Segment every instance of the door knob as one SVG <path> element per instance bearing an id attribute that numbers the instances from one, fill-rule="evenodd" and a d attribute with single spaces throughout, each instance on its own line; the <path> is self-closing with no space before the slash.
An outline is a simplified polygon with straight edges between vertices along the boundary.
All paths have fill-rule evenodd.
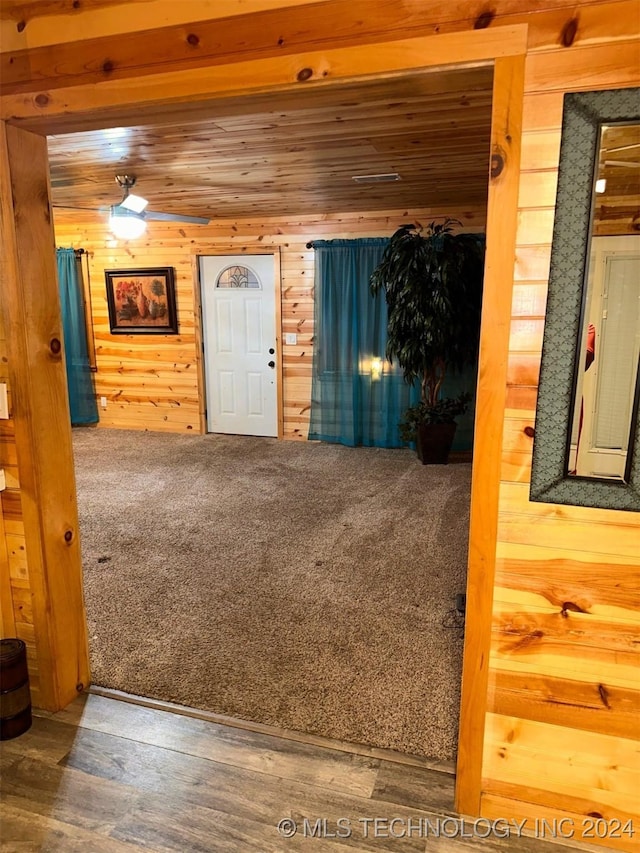
<path id="1" fill-rule="evenodd" d="M 273 361 L 269 361 L 268 364 L 269 367 L 271 368 L 275 368 L 275 362 Z"/>

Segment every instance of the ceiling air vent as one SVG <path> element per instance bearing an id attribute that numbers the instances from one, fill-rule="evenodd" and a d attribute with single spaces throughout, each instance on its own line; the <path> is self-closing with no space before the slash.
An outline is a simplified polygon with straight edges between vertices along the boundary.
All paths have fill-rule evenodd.
<path id="1" fill-rule="evenodd" d="M 395 182 L 401 180 L 399 173 L 385 173 L 383 174 L 361 175 L 351 177 L 355 183 L 372 183 Z"/>

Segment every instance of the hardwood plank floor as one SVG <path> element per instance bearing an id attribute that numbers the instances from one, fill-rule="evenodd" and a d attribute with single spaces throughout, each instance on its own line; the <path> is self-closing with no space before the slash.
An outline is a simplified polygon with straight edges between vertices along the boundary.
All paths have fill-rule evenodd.
<path id="1" fill-rule="evenodd" d="M 431 768 L 408 765 L 365 754 L 280 738 L 275 735 L 243 730 L 101 696 L 84 694 L 59 714 L 35 716 L 31 730 L 19 738 L 4 742 L 0 748 L 1 798 L 0 849 L 7 853 L 87 851 L 94 853 L 135 853 L 139 851 L 194 853 L 336 853 L 341 849 L 354 853 L 385 851 L 464 853 L 472 848 L 481 853 L 545 853 L 559 848 L 539 840 L 517 836 L 513 825 L 509 839 L 494 833 L 482 840 L 469 822 L 463 825 L 453 810 L 453 775 Z M 285 818 L 298 828 L 291 838 L 279 834 L 278 823 Z"/>

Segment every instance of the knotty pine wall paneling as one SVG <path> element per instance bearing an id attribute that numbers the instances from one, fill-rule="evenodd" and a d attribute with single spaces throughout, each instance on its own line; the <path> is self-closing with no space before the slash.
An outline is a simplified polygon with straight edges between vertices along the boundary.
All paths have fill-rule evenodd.
<path id="1" fill-rule="evenodd" d="M 412 218 L 423 223 L 447 214 L 461 220 L 465 231 L 484 231 L 486 209 L 473 207 L 465 211 L 425 210 L 298 217 L 287 222 L 276 220 L 220 222 L 204 226 L 189 226 L 176 223 L 150 223 L 144 239 L 130 242 L 114 241 L 103 219 L 82 222 L 58 215 L 55 226 L 57 246 L 83 247 L 88 253 L 97 371 L 94 375 L 97 398 L 107 397 L 107 409 L 99 408 L 100 426 L 124 429 L 144 429 L 174 432 L 201 432 L 201 418 L 198 373 L 202 350 L 199 346 L 194 256 L 215 253 L 239 254 L 244 250 L 279 250 L 281 258 L 283 389 L 284 438 L 307 439 L 310 416 L 314 294 L 314 250 L 305 248 L 308 240 L 321 239 L 390 236 L 398 226 Z M 123 269 L 166 265 L 175 267 L 179 335 L 110 335 L 104 276 L 105 269 Z M 284 345 L 285 334 L 296 333 L 297 345 Z"/>
<path id="2" fill-rule="evenodd" d="M 17 455 L 12 410 L 13 404 L 10 386 L 8 394 L 10 419 L 0 419 L 0 467 L 5 471 L 6 489 L 0 493 L 0 637 L 16 637 L 26 642 L 32 700 L 36 705 L 39 700 L 39 676 L 33 624 L 33 615 L 26 555 L 25 537 L 19 486 Z M 2 320 L 0 316 L 0 382 L 9 384 L 7 349 Z"/>
<path id="3" fill-rule="evenodd" d="M 583 838 L 623 850 L 637 843 L 638 740 L 639 686 L 637 676 L 639 615 L 640 541 L 636 516 L 627 513 L 530 503 L 527 497 L 550 252 L 563 93 L 640 85 L 640 17 L 637 0 L 540 0 L 497 0 L 489 13 L 484 2 L 424 4 L 422 0 L 391 3 L 384 0 L 354 0 L 317 3 L 312 34 L 292 13 L 276 10 L 281 0 L 265 1 L 275 18 L 249 15 L 243 31 L 249 49 L 241 54 L 244 87 L 267 86 L 260 61 L 271 56 L 260 37 L 270 25 L 301 53 L 333 48 L 338 34 L 342 46 L 356 45 L 362 62 L 386 40 L 410 33 L 441 44 L 447 33 L 474 30 L 474 41 L 497 36 L 510 25 L 527 25 L 523 155 L 519 199 L 520 225 L 513 272 L 498 283 L 512 291 L 512 322 L 495 565 L 491 554 L 484 571 L 495 580 L 481 803 L 482 815 L 495 817 L 570 818 L 577 830 L 588 815 L 621 820 L 635 813 L 636 837 Z M 72 87 L 58 75 L 45 95 L 36 75 L 2 104 L 5 117 L 21 116 L 38 127 L 48 118 L 48 132 L 69 132 L 73 117 L 76 130 L 90 127 L 99 76 L 104 105 L 100 120 L 121 123 L 128 109 L 138 117 L 143 96 L 153 108 L 158 99 L 151 73 L 140 83 L 138 63 L 135 69 L 117 68 L 126 85 L 120 87 L 91 65 Z M 193 77 L 192 97 L 198 85 L 198 75 L 188 69 L 198 60 L 193 52 L 184 58 L 184 38 L 176 37 L 162 57 L 162 86 L 178 97 Z M 90 40 L 115 32 L 102 24 L 83 29 L 78 64 L 97 53 Z M 46 69 L 65 68 L 52 45 L 46 58 Z M 270 227 L 260 224 L 240 239 L 263 240 Z M 217 240 L 239 245 L 226 228 L 213 228 Z M 303 242 L 327 233 L 289 230 Z M 462 48 L 451 52 L 448 61 L 461 62 L 470 59 Z M 202 3 L 193 2 L 194 14 L 194 22 L 207 17 Z M 113 19 L 123 31 L 121 8 L 114 6 Z M 465 649 L 467 655 L 482 657 L 486 649 Z M 346 75 L 359 73 L 354 65 L 339 68 Z M 125 42 L 113 39 L 108 48 L 119 49 Z M 135 104 L 129 92 L 131 84 L 138 86 Z M 78 246 L 89 236 L 78 229 Z M 291 78 L 274 73 L 282 86 Z M 320 65 L 330 77 L 335 65 Z M 175 86 L 174 72 L 181 75 L 181 88 Z M 31 66 L 27 60 L 17 66 L 23 72 Z M 135 63 L 145 51 L 132 51 Z M 155 12 L 155 2 L 141 5 Z"/>
<path id="4" fill-rule="evenodd" d="M 637 849 L 640 815 L 637 793 L 640 789 L 640 660 L 640 518 L 634 513 L 536 503 L 528 499 L 536 402 L 552 238 L 564 92 L 640 85 L 640 46 L 636 40 L 623 46 L 605 45 L 556 54 L 534 53 L 527 58 L 517 241 L 503 446 L 488 707 L 484 746 L 482 814 L 498 818 L 506 814 L 528 819 L 532 830 L 536 819 L 565 819 L 575 838 L 625 850 Z M 605 837 L 582 837 L 591 819 L 604 818 L 598 829 Z M 635 837 L 615 829 L 630 820 L 634 821 Z"/>

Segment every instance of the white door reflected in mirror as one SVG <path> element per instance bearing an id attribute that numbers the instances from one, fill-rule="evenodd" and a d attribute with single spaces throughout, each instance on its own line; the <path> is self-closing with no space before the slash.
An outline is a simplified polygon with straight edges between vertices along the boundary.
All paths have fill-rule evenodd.
<path id="1" fill-rule="evenodd" d="M 640 354 L 640 204 L 640 125 L 612 125 L 602 129 L 598 173 L 596 177 L 592 235 L 583 314 L 582 334 L 567 466 L 567 474 L 576 476 L 624 480 L 634 413 Z"/>

